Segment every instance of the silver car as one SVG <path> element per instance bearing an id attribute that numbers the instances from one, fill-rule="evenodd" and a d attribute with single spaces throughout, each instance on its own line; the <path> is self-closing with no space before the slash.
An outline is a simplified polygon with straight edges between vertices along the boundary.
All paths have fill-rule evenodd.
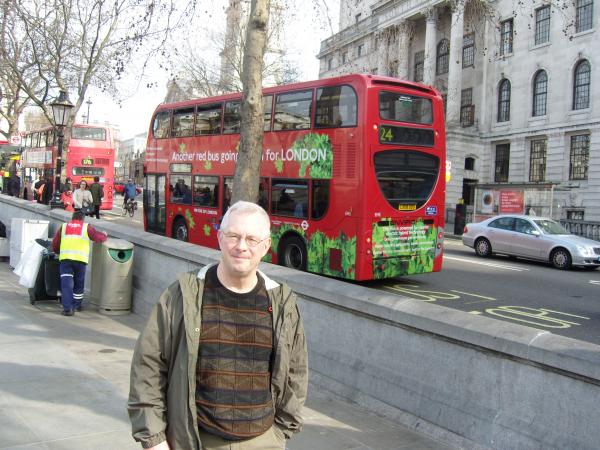
<path id="1" fill-rule="evenodd" d="M 600 242 L 584 238 L 570 233 L 559 223 L 549 218 L 521 215 L 503 215 L 493 217 L 478 223 L 470 223 L 466 225 L 462 238 L 463 244 L 474 249 L 477 255 L 483 257 L 493 254 L 501 254 L 549 262 L 556 268 L 566 270 L 573 265 L 593 269 L 600 267 Z"/>

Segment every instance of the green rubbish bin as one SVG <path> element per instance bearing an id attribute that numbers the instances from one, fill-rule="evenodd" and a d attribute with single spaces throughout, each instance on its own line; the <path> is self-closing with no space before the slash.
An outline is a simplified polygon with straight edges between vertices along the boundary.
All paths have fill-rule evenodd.
<path id="1" fill-rule="evenodd" d="M 111 315 L 120 315 L 129 313 L 131 308 L 133 265 L 133 244 L 125 240 L 109 238 L 104 243 L 97 243 L 93 244 L 91 275 L 92 273 L 90 295 L 91 303 L 96 306 L 101 313 Z"/>

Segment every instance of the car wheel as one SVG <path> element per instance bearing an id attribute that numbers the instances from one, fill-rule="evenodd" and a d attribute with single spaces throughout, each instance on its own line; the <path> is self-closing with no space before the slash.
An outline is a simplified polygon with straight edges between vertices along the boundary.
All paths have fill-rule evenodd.
<path id="1" fill-rule="evenodd" d="M 172 237 L 175 239 L 187 242 L 188 240 L 188 231 L 187 226 L 184 220 L 180 218 L 175 221 L 173 226 L 172 233 Z"/>
<path id="2" fill-rule="evenodd" d="M 565 270 L 570 269 L 572 260 L 570 253 L 566 249 L 562 248 L 558 248 L 553 250 L 550 256 L 550 261 L 553 266 L 554 267 L 561 270 Z"/>
<path id="3" fill-rule="evenodd" d="M 475 251 L 478 256 L 483 257 L 487 257 L 491 255 L 492 251 L 491 245 L 488 239 L 484 238 L 480 238 L 476 240 L 475 245 Z"/>
<path id="4" fill-rule="evenodd" d="M 279 253 L 280 257 L 280 264 L 287 267 L 299 270 L 306 271 L 307 263 L 307 254 L 306 247 L 302 239 L 297 236 L 291 236 L 282 242 Z"/>

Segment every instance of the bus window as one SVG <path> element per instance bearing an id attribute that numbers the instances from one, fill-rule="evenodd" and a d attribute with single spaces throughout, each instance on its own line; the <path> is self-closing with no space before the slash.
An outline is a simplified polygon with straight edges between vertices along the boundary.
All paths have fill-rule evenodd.
<path id="1" fill-rule="evenodd" d="M 169 137 L 169 133 L 170 111 L 161 111 L 154 116 L 152 131 L 154 138 L 165 138 Z"/>
<path id="2" fill-rule="evenodd" d="M 194 205 L 217 207 L 218 205 L 218 189 L 219 179 L 215 176 L 208 176 L 194 175 L 194 191 L 193 199 Z"/>
<path id="3" fill-rule="evenodd" d="M 42 147 L 46 147 L 47 145 L 47 131 L 44 131 L 40 133 L 40 142 L 39 146 Z"/>
<path id="4" fill-rule="evenodd" d="M 194 119 L 194 107 L 190 108 L 180 109 L 173 111 L 172 137 L 184 137 L 193 135 Z"/>
<path id="5" fill-rule="evenodd" d="M 241 105 L 240 101 L 231 101 L 225 103 L 224 118 L 224 126 L 223 133 L 227 134 L 240 133 L 241 115 Z"/>
<path id="6" fill-rule="evenodd" d="M 272 108 L 273 102 L 273 95 L 268 95 L 263 97 L 263 102 L 264 124 L 264 131 L 270 131 L 271 127 Z"/>
<path id="7" fill-rule="evenodd" d="M 32 136 L 32 147 L 34 148 L 38 148 L 39 146 L 39 137 L 40 133 L 39 132 L 35 132 Z"/>
<path id="8" fill-rule="evenodd" d="M 276 99 L 274 130 L 286 130 L 309 129 L 311 125 L 311 116 L 312 90 L 296 92 L 278 95 Z"/>
<path id="9" fill-rule="evenodd" d="M 170 188 L 170 201 L 173 203 L 191 205 L 192 203 L 191 179 L 191 175 L 172 174 L 170 179 L 171 183 Z M 172 184 L 175 179 L 175 185 Z"/>
<path id="10" fill-rule="evenodd" d="M 225 179 L 224 177 L 223 198 L 223 214 L 226 212 L 230 205 L 232 196 L 233 186 L 233 177 L 226 177 Z"/>
<path id="11" fill-rule="evenodd" d="M 89 140 L 106 141 L 106 129 L 102 128 L 94 127 L 72 127 L 72 138 L 76 139 L 85 140 Z"/>
<path id="12" fill-rule="evenodd" d="M 322 218 L 325 214 L 328 208 L 329 204 L 329 180 L 312 180 L 312 210 L 311 215 L 313 219 L 318 219 Z"/>
<path id="13" fill-rule="evenodd" d="M 336 86 L 332 87 L 321 88 L 317 90 L 316 112 L 315 121 L 315 127 L 334 127 L 357 126 L 357 99 L 354 90 L 349 86 Z"/>
<path id="14" fill-rule="evenodd" d="M 55 140 L 56 136 L 54 132 L 55 131 L 50 131 L 48 137 L 48 146 L 52 146 L 56 145 L 56 144 Z"/>
<path id="15" fill-rule="evenodd" d="M 386 199 L 393 208 L 406 211 L 415 210 L 423 206 L 432 193 L 435 186 L 439 171 L 439 160 L 436 156 L 414 151 L 386 151 L 376 153 L 374 157 L 374 163 L 376 175 L 381 190 Z"/>
<path id="16" fill-rule="evenodd" d="M 430 99 L 394 92 L 381 91 L 379 95 L 379 102 L 380 118 L 387 120 L 423 124 L 431 124 L 433 120 L 432 103 Z"/>
<path id="17" fill-rule="evenodd" d="M 308 218 L 308 185 L 306 180 L 288 179 L 272 179 L 272 192 L 271 209 L 273 214 L 278 215 L 289 216 L 299 218 Z"/>
<path id="18" fill-rule="evenodd" d="M 196 126 L 195 135 L 206 135 L 221 134 L 221 126 L 222 104 L 212 104 L 210 105 L 200 105 L 197 107 L 196 118 Z"/>

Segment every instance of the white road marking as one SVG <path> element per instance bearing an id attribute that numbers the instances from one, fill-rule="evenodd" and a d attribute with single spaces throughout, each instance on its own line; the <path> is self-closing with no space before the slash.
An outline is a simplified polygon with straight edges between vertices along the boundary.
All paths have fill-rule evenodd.
<path id="1" fill-rule="evenodd" d="M 589 283 L 592 284 L 596 285 L 600 285 L 600 281 L 596 280 L 589 280 Z"/>
<path id="2" fill-rule="evenodd" d="M 444 254 L 444 259 L 459 261 L 469 263 L 491 267 L 508 270 L 517 271 L 527 271 L 531 270 L 527 268 L 521 268 L 513 266 L 506 265 L 486 262 L 478 260 L 473 260 L 467 259 L 448 256 Z"/>
<path id="3" fill-rule="evenodd" d="M 484 296 L 466 292 L 464 292 L 456 290 L 451 290 L 451 292 L 453 292 L 469 296 L 480 298 L 482 299 L 495 301 L 497 299 L 490 297 Z"/>

